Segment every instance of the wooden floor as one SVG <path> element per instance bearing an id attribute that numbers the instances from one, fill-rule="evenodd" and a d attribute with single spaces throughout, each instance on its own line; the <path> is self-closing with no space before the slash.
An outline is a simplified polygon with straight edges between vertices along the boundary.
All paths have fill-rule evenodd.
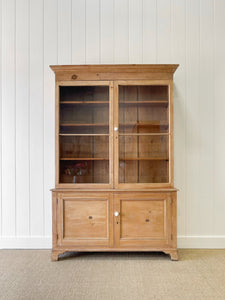
<path id="1" fill-rule="evenodd" d="M 71 253 L 64 256 L 64 259 L 57 262 L 51 262 L 50 257 L 50 251 L 46 250 L 0 250 L 0 299 L 5 299 L 9 300 L 13 299 L 49 299 L 106 300 L 121 300 L 176 299 L 225 299 L 225 250 L 179 250 L 180 262 L 174 262 L 170 261 L 169 257 L 160 253 L 80 253 L 82 254 Z"/>

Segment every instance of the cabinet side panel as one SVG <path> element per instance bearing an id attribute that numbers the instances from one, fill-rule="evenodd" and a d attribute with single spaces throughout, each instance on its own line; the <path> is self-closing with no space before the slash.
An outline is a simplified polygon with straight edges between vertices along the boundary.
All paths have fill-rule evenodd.
<path id="1" fill-rule="evenodd" d="M 171 227 L 172 239 L 171 244 L 172 248 L 177 248 L 177 194 L 178 193 L 174 192 L 172 194 L 171 192 L 172 206 L 172 212 L 171 217 L 172 215 L 171 223 L 172 229 Z"/>
<path id="2" fill-rule="evenodd" d="M 171 186 L 175 185 L 174 184 L 174 121 L 173 102 L 173 82 L 172 80 L 169 84 L 169 120 L 170 132 L 169 151 L 170 151 L 169 156 L 169 175 Z"/>
<path id="3" fill-rule="evenodd" d="M 56 81 L 55 92 L 55 185 L 59 184 L 59 148 L 59 85 Z"/>
<path id="4" fill-rule="evenodd" d="M 57 247 L 57 193 L 53 192 L 52 193 L 52 245 L 53 249 Z"/>

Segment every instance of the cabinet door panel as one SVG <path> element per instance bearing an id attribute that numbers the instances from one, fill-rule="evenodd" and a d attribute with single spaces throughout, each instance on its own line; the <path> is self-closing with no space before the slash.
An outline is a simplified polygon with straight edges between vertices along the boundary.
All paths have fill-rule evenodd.
<path id="1" fill-rule="evenodd" d="M 132 188 L 141 189 L 159 187 L 169 187 L 173 186 L 173 103 L 172 94 L 173 88 L 172 81 L 150 81 L 145 80 L 141 81 L 116 81 L 115 85 L 114 110 L 114 126 L 116 130 L 114 134 L 114 152 L 115 187 L 127 189 Z"/>
<path id="2" fill-rule="evenodd" d="M 116 246 L 126 246 L 149 247 L 165 246 L 169 244 L 171 236 L 171 204 L 170 197 L 166 194 L 144 194 L 140 193 L 138 194 L 130 193 L 128 194 L 117 194 L 114 199 L 114 209 L 119 212 L 119 217 L 114 216 L 115 227 L 115 236 Z"/>
<path id="3" fill-rule="evenodd" d="M 86 193 L 84 194 L 61 194 L 59 198 L 58 217 L 60 221 L 58 230 L 59 234 L 59 241 L 60 245 L 74 245 L 72 246 L 88 245 L 109 246 L 112 234 L 110 234 L 111 226 L 111 202 L 109 194 L 90 194 Z"/>
<path id="4" fill-rule="evenodd" d="M 57 91 L 56 98 L 57 103 L 56 110 L 56 186 L 60 187 L 87 188 L 107 188 L 112 187 L 113 183 L 112 172 L 113 146 L 112 111 L 113 99 L 113 83 L 108 81 L 103 81 L 99 82 L 95 81 L 89 81 L 81 82 L 78 81 L 74 82 L 59 82 L 56 91 Z"/>

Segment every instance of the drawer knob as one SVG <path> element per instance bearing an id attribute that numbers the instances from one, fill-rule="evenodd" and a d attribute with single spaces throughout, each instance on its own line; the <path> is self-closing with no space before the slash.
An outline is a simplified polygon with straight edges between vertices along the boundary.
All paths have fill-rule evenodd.
<path id="1" fill-rule="evenodd" d="M 114 214 L 117 218 L 119 216 L 119 212 L 116 211 Z"/>
<path id="2" fill-rule="evenodd" d="M 73 74 L 75 75 L 71 75 L 73 76 L 71 77 L 73 80 L 77 79 L 77 75 Z"/>

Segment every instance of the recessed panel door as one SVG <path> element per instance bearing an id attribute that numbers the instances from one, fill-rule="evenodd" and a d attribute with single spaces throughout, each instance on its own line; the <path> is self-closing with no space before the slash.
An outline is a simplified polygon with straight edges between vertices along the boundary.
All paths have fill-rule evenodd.
<path id="1" fill-rule="evenodd" d="M 59 245 L 78 246 L 110 246 L 112 239 L 112 215 L 111 210 L 112 202 L 109 194 L 88 193 L 82 194 L 63 194 L 59 195 L 58 204 L 58 215 L 59 223 L 58 227 L 59 237 Z"/>
<path id="2" fill-rule="evenodd" d="M 150 247 L 165 246 L 169 245 L 171 238 L 171 199 L 168 194 L 160 193 L 153 193 L 149 194 L 141 193 L 131 193 L 125 194 L 121 193 L 114 196 L 114 219 L 115 237 L 116 247 L 128 247 L 132 246 L 137 247 Z"/>

